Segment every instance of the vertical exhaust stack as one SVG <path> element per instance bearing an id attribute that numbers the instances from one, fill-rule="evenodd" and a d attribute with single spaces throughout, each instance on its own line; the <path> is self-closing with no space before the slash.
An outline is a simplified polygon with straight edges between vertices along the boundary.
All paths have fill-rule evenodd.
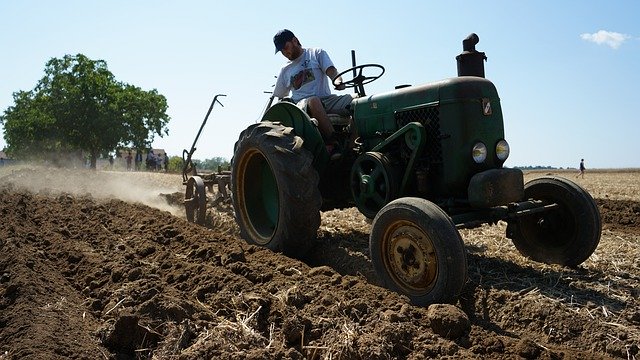
<path id="1" fill-rule="evenodd" d="M 458 76 L 470 76 L 485 77 L 484 68 L 484 63 L 487 59 L 484 52 L 479 52 L 475 49 L 475 45 L 479 42 L 479 36 L 473 33 L 463 40 L 463 52 L 456 57 L 457 63 Z"/>

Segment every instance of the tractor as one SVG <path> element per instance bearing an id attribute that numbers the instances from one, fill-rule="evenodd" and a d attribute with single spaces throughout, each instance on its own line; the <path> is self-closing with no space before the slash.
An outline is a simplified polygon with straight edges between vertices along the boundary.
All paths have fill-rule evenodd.
<path id="1" fill-rule="evenodd" d="M 547 176 L 524 183 L 522 170 L 503 166 L 509 155 L 509 144 L 505 139 L 502 110 L 496 87 L 484 75 L 485 54 L 474 49 L 480 38 L 472 33 L 463 42 L 463 52 L 456 57 L 458 76 L 420 85 L 402 85 L 382 94 L 366 95 L 364 86 L 380 77 L 386 69 L 378 64 L 356 65 L 354 51 L 352 55 L 353 67 L 342 72 L 345 84 L 357 92 L 348 114 L 330 114 L 331 120 L 344 150 L 341 158 L 331 159 L 315 121 L 293 103 L 281 101 L 268 105 L 260 121 L 243 130 L 235 144 L 230 177 L 231 195 L 236 218 L 243 238 L 248 242 L 301 259 L 313 248 L 321 218 L 321 211 L 355 206 L 371 223 L 369 242 L 370 258 L 377 274 L 387 288 L 405 295 L 416 305 L 456 302 L 467 280 L 467 259 L 465 246 L 458 230 L 505 221 L 506 233 L 520 253 L 534 261 L 574 267 L 585 261 L 595 250 L 600 240 L 601 222 L 599 211 L 592 197 L 581 186 L 561 177 Z"/>

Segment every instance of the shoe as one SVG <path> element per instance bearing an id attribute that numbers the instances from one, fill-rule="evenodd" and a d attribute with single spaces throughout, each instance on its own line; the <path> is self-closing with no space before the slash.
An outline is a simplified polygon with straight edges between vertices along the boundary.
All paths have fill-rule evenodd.
<path id="1" fill-rule="evenodd" d="M 330 145 L 326 145 L 326 149 L 329 154 L 331 162 L 339 159 L 342 157 L 342 154 L 339 149 L 337 145 L 338 144 L 328 144 Z"/>

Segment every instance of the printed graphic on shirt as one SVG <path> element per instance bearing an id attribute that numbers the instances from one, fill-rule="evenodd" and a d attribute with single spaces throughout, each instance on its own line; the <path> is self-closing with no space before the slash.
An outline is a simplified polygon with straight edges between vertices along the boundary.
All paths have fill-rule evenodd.
<path id="1" fill-rule="evenodd" d="M 304 84 L 311 82 L 315 80 L 315 77 L 311 69 L 304 69 L 293 76 L 292 75 L 291 81 L 292 87 L 297 90 L 301 88 Z"/>

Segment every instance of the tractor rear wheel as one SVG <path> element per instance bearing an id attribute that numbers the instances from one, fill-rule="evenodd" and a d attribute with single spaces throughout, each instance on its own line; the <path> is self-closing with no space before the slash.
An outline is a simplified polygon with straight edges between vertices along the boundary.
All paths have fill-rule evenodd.
<path id="1" fill-rule="evenodd" d="M 311 153 L 303 147 L 303 139 L 295 135 L 292 128 L 283 126 L 279 123 L 264 121 L 250 126 L 242 132 L 235 145 L 231 178 L 232 196 L 236 219 L 242 236 L 249 243 L 266 247 L 293 257 L 302 257 L 311 248 L 320 224 L 320 209 L 322 200 L 318 186 L 319 176 L 312 164 L 313 160 Z"/>
<path id="2" fill-rule="evenodd" d="M 532 180 L 525 185 L 524 191 L 526 199 L 541 200 L 548 204 L 557 204 L 557 207 L 547 211 L 517 218 L 508 222 L 507 234 L 521 254 L 535 261 L 540 262 L 574 267 L 587 260 L 594 251 L 599 243 L 601 232 L 601 218 L 596 204 L 592 197 L 582 188 L 573 182 L 563 178 L 555 177 L 545 177 Z"/>
<path id="3" fill-rule="evenodd" d="M 375 270 L 387 288 L 408 296 L 414 304 L 422 306 L 434 303 L 455 302 L 461 292 L 467 278 L 467 262 L 464 244 L 450 217 L 440 208 L 433 203 L 421 198 L 410 198 L 406 197 L 392 201 L 381 209 L 373 220 L 370 242 L 371 259 Z"/>

